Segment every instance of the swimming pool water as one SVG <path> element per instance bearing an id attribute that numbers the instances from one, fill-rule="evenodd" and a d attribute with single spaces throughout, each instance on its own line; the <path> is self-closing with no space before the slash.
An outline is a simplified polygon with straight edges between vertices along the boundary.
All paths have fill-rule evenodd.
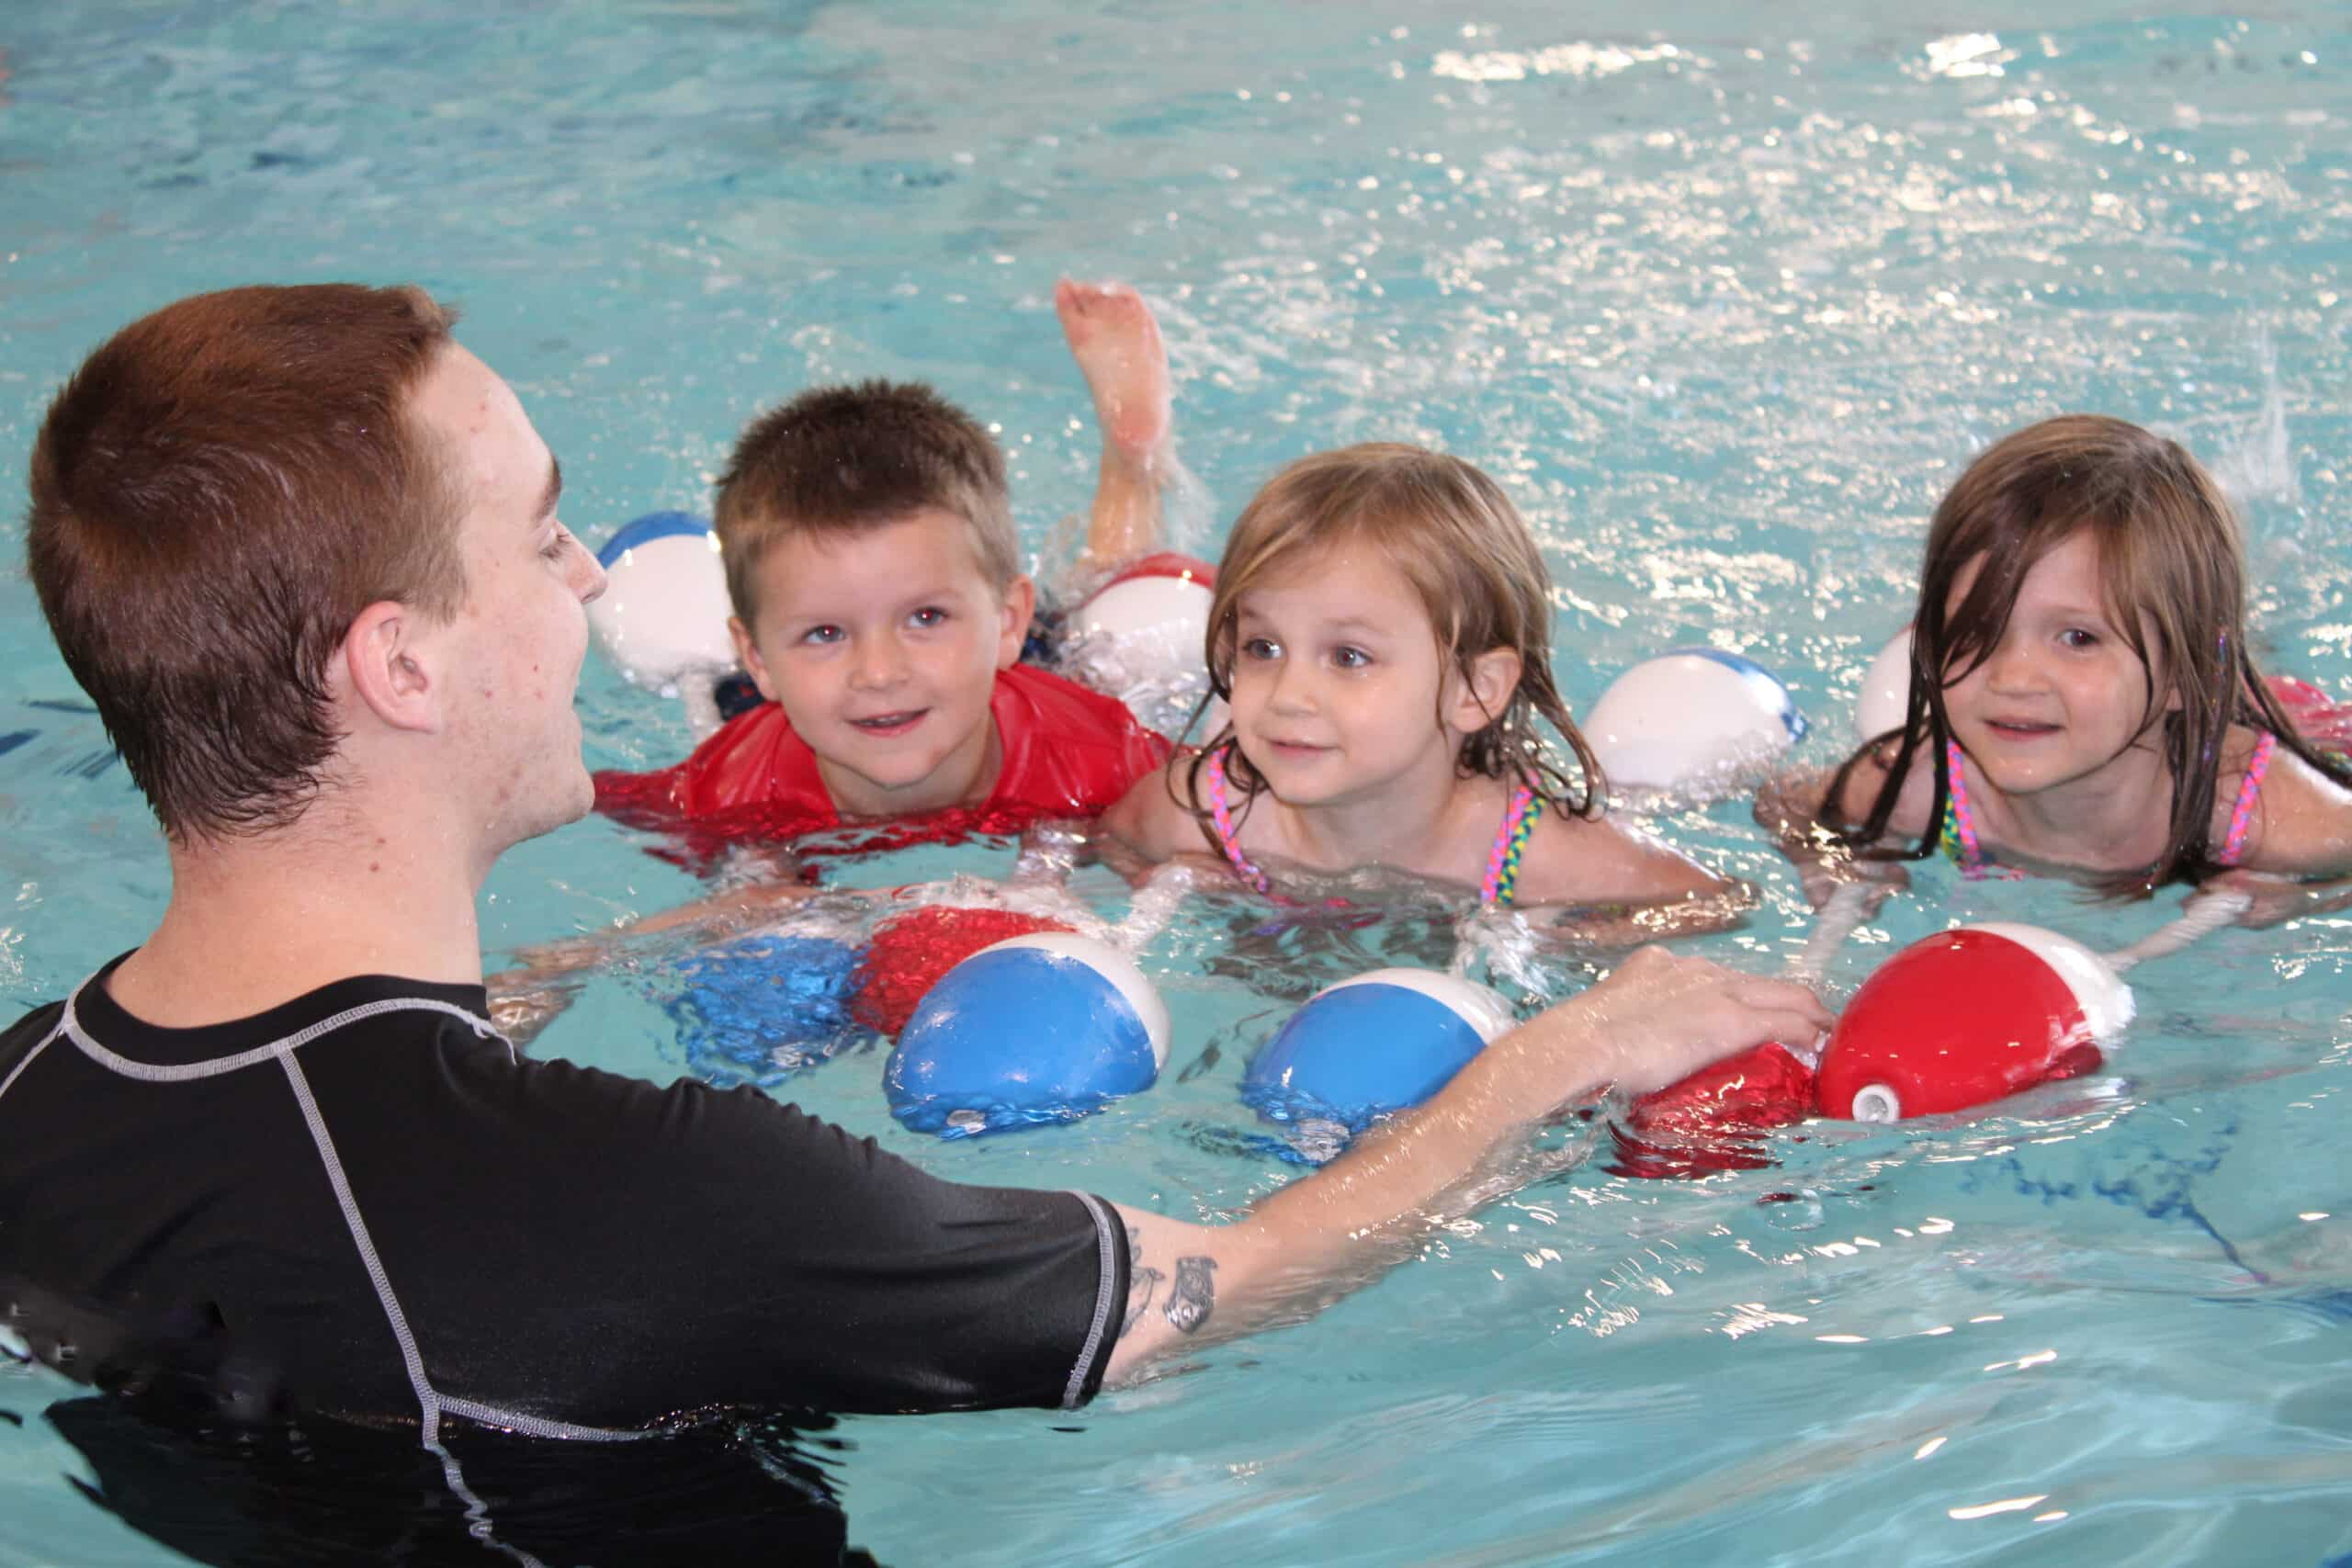
<path id="1" fill-rule="evenodd" d="M 2258 629 L 2273 666 L 2352 691 L 2346 508 L 2352 10 L 2319 4 L 2136 20 L 2123 5 L 1815 6 L 1800 19 L 1679 0 L 1623 16 L 1548 6 L 1261 7 L 1230 4 L 776 6 L 737 0 L 501 7 L 96 3 L 11 12 L 0 32 L 0 489 L 17 496 L 40 407 L 82 353 L 131 316 L 192 289 L 261 279 L 414 279 L 467 305 L 466 340 L 513 381 L 567 469 L 566 517 L 592 539 L 639 511 L 702 504 L 707 475 L 750 413 L 817 379 L 921 376 L 1001 428 L 1026 539 L 1041 551 L 1092 481 L 1089 406 L 1052 321 L 1056 275 L 1126 276 L 1160 310 L 1204 543 L 1282 460 L 1374 435 L 1441 444 L 1489 468 L 1523 507 L 1555 573 L 1561 683 L 1578 706 L 1644 653 L 1692 641 L 1743 650 L 1786 672 L 1833 756 L 1864 663 L 1902 619 L 1927 511 L 1974 447 L 2059 409 L 2109 411 L 2177 434 L 2222 473 L 2248 512 Z M 1084 1411 L 844 1422 L 839 1475 L 855 1538 L 887 1562 L 1835 1563 L 2332 1562 L 2352 1554 L 2352 1180 L 2333 1117 L 2352 1066 L 2352 923 L 2222 934 L 2133 976 L 2143 1014 L 2111 1071 L 1956 1122 L 1781 1134 L 1779 1168 L 1676 1185 L 1576 1168 L 1492 1209 L 1314 1324 L 1209 1352 L 1201 1367 Z M 1146 950 L 1179 1023 L 1160 1087 L 1077 1126 L 947 1145 L 902 1133 L 884 1111 L 877 1052 L 838 1058 L 780 1089 L 951 1177 L 1094 1190 L 1187 1215 L 1221 1215 L 1295 1175 L 1255 1145 L 1235 1095 L 1246 1054 L 1311 986 L 1401 953 L 1442 958 L 1444 920 L 1244 942 L 1247 906 L 1204 899 Z M 51 998 L 145 931 L 167 892 L 162 851 L 13 574 L 0 575 L 0 1002 Z M 608 823 L 587 822 L 511 854 L 486 893 L 485 941 L 503 949 L 673 903 L 693 885 Z M 83 1463 L 40 1416 L 67 1385 L 43 1371 L 0 1371 L 3 1562 L 173 1562 L 71 1490 Z M 1840 994 L 1892 947 L 1957 919 L 2021 918 L 2119 946 L 2169 911 L 2087 906 L 2063 886 L 1965 884 L 1932 869 L 1832 969 Z M 539 1048 L 657 1078 L 682 1072 L 661 955 L 593 984 Z M 1765 891 L 1758 915 L 1701 950 L 1769 967 L 1808 927 L 1792 879 L 1732 802 L 1665 818 L 1663 829 Z M 595 764 L 650 765 L 687 746 L 684 717 L 592 660 L 580 698 Z M 1002 872 L 1010 852 L 975 845 L 849 867 L 853 883 Z M 1125 889 L 1090 870 L 1076 893 L 1116 919 Z"/>

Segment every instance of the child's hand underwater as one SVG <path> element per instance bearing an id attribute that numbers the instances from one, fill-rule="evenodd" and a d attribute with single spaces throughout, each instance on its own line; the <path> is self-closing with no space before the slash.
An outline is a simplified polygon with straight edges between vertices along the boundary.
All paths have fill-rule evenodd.
<path id="1" fill-rule="evenodd" d="M 2256 929 L 2274 926 L 2294 919 L 2328 912 L 2352 905 L 2352 878 L 2307 881 L 2241 868 L 2222 873 L 2200 885 L 2198 894 L 2234 893 L 2249 900 L 2245 908 L 2233 923 Z"/>

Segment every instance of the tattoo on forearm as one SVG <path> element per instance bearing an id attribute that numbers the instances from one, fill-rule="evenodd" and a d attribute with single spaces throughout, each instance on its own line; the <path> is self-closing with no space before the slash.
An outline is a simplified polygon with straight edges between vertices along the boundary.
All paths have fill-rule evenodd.
<path id="1" fill-rule="evenodd" d="M 1139 1230 L 1129 1225 L 1126 1229 L 1130 1250 L 1130 1290 L 1127 1311 L 1120 1330 L 1122 1336 L 1132 1330 L 1150 1305 L 1165 1275 L 1159 1270 L 1143 1265 Z"/>
<path id="2" fill-rule="evenodd" d="M 1214 1258 L 1204 1255 L 1178 1258 L 1175 1277 L 1163 1314 L 1181 1333 L 1191 1334 L 1197 1331 L 1211 1316 L 1214 1305 Z"/>

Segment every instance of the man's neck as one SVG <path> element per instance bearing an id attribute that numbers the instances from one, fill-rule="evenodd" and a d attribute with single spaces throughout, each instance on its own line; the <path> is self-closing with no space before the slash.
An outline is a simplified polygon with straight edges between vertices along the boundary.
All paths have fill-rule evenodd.
<path id="1" fill-rule="evenodd" d="M 127 1011 L 164 1027 L 192 1027 L 245 1018 L 334 981 L 359 975 L 385 974 L 430 982 L 480 984 L 481 969 L 475 897 L 481 874 L 414 829 L 400 834 L 349 817 L 334 823 L 314 822 L 315 810 L 294 828 L 243 839 L 172 846 L 173 895 L 158 930 L 109 978 L 109 992 Z"/>

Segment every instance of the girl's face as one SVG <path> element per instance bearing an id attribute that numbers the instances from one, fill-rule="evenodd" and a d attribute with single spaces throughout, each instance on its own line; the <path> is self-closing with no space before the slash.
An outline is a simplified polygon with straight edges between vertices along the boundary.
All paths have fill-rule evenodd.
<path id="1" fill-rule="evenodd" d="M 1450 778 L 1462 735 L 1439 716 L 1457 706 L 1463 683 L 1438 647 L 1436 634 L 1417 593 L 1378 548 L 1366 543 L 1309 553 L 1238 598 L 1230 706 L 1235 732 L 1244 755 L 1280 801 L 1294 807 L 1356 804 L 1402 782 Z"/>
<path id="2" fill-rule="evenodd" d="M 2134 749 L 2155 750 L 2148 712 L 2149 671 L 2104 609 L 2098 548 L 2091 532 L 2082 528 L 2047 553 L 2027 572 L 2003 636 L 1982 664 L 1945 686 L 1944 700 L 1953 736 L 1995 788 L 2022 797 L 2096 778 Z M 1947 613 L 1956 611 L 1982 567 L 1981 558 L 1957 574 Z M 2177 707 L 2177 694 L 2161 706 Z"/>

